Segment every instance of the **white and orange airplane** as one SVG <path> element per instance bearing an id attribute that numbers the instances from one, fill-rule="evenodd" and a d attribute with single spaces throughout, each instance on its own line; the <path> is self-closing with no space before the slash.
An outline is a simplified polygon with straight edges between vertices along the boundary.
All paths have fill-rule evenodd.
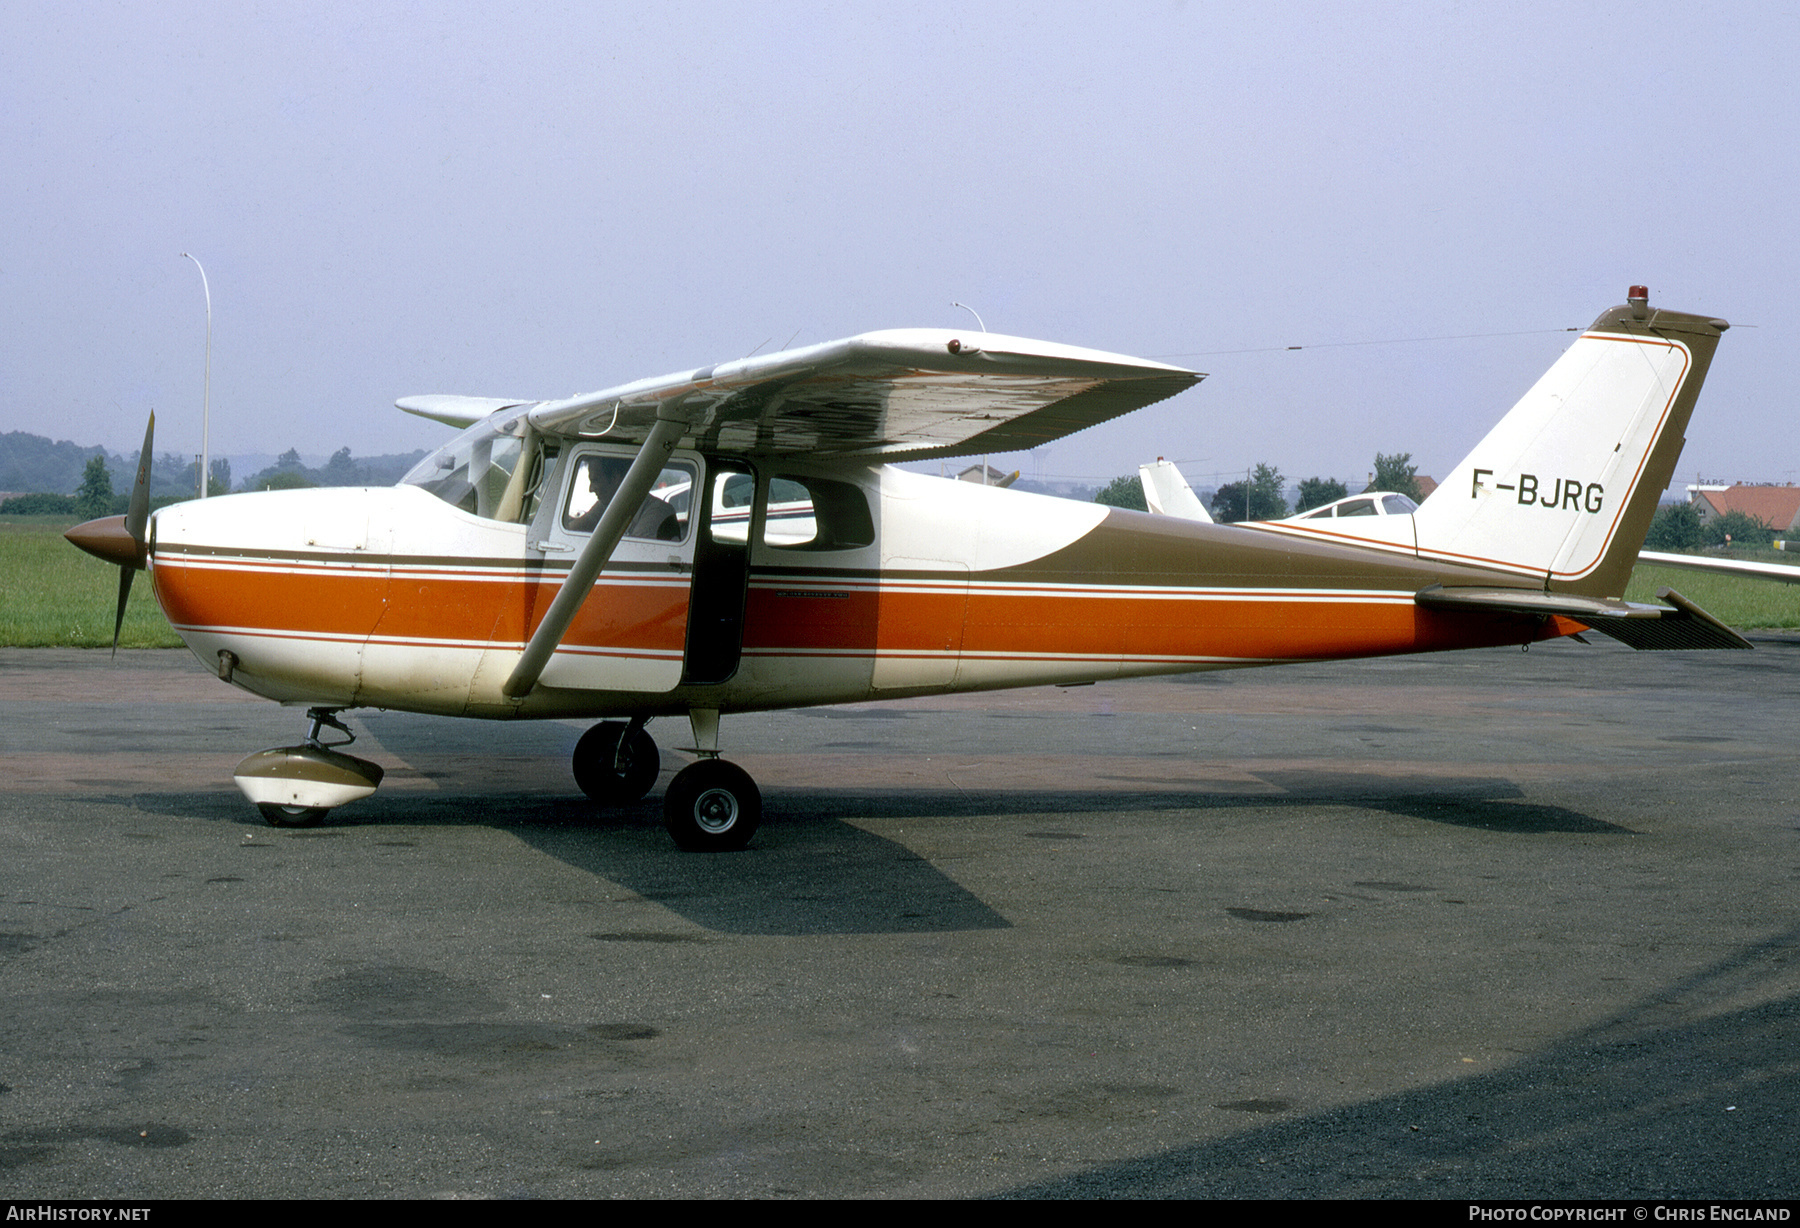
<path id="1" fill-rule="evenodd" d="M 1620 600 L 1725 321 L 1652 309 L 1637 286 L 1626 304 L 1603 313 L 1414 514 L 1222 526 L 917 475 L 888 462 L 1028 449 L 1158 401 L 1196 384 L 1199 373 L 1125 356 L 984 333 L 892 330 L 542 402 L 421 395 L 399 406 L 465 429 L 393 488 L 293 490 L 210 498 L 149 511 L 143 465 L 128 514 L 72 529 L 75 543 L 122 566 L 120 612 L 135 567 L 150 569 L 159 605 L 193 653 L 225 682 L 310 712 L 306 740 L 246 758 L 236 781 L 272 824 L 303 825 L 377 788 L 382 770 L 321 736 L 345 708 L 372 707 L 481 719 L 607 718 L 583 735 L 573 759 L 577 784 L 601 804 L 635 803 L 656 784 L 660 760 L 647 720 L 685 715 L 698 759 L 675 775 L 663 799 L 666 827 L 684 849 L 740 849 L 759 823 L 762 799 L 749 775 L 718 756 L 721 715 L 908 696 L 1530 642 L 1595 629 L 1637 647 L 1749 647 L 1674 592 L 1659 606 Z"/>

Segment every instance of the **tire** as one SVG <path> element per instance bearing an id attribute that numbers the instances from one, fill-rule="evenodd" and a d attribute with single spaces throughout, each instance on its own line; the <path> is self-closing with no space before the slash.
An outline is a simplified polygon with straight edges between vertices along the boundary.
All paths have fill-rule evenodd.
<path id="1" fill-rule="evenodd" d="M 660 753 L 653 738 L 639 726 L 626 744 L 623 771 L 615 768 L 615 754 L 621 737 L 630 727 L 622 722 L 610 721 L 598 724 L 583 734 L 574 751 L 572 764 L 575 781 L 584 794 L 597 803 L 609 806 L 630 805 L 642 799 L 654 785 L 660 771 Z"/>
<path id="2" fill-rule="evenodd" d="M 279 828 L 299 828 L 317 826 L 329 812 L 329 807 L 308 807 L 267 803 L 258 803 L 257 808 L 267 824 Z"/>
<path id="3" fill-rule="evenodd" d="M 744 849 L 761 821 L 761 795 L 751 777 L 737 766 L 719 759 L 697 761 L 678 773 L 672 781 L 664 798 L 664 823 L 672 838 L 684 850 L 698 852 L 734 851 Z"/>

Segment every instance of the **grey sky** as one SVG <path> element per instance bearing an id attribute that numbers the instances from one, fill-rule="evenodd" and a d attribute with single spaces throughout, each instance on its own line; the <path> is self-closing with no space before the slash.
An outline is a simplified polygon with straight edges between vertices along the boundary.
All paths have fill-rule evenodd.
<path id="1" fill-rule="evenodd" d="M 1311 343 L 1551 330 L 1585 324 L 1641 281 L 1659 305 L 1720 315 L 1740 325 L 1722 343 L 1679 473 L 1800 481 L 1789 396 L 1795 332 L 1775 306 L 1795 279 L 1797 10 L 1788 5 L 1417 5 L 868 6 L 48 5 L 11 0 L 0 13 L 0 426 L 134 450 L 147 409 L 159 411 L 159 450 L 198 452 L 204 307 L 189 250 L 206 262 L 214 297 L 213 451 L 384 452 L 436 445 L 445 431 L 392 409 L 394 397 L 427 391 L 542 398 L 882 327 L 967 325 L 950 300 L 972 304 L 996 330 L 1179 361 L 1213 377 L 1180 398 L 1006 464 L 1102 479 L 1161 453 L 1201 476 L 1269 460 L 1291 477 L 1365 474 L 1374 451 L 1411 450 L 1425 472 L 1444 473 L 1567 345 L 1565 333 L 1254 354 L 1217 352 Z"/>

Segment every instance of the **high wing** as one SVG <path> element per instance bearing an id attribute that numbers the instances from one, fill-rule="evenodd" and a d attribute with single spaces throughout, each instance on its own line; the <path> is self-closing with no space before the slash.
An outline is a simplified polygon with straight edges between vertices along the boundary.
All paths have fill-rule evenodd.
<path id="1" fill-rule="evenodd" d="M 1772 580 L 1790 584 L 1800 584 L 1800 567 L 1746 560 L 1737 560 L 1641 550 L 1638 556 L 1639 562 L 1691 570 Z"/>
<path id="2" fill-rule="evenodd" d="M 659 420 L 683 423 L 682 445 L 713 452 L 858 458 L 886 462 L 1029 449 L 1165 399 L 1196 384 L 1202 374 L 1124 355 L 994 334 L 908 329 L 873 332 L 839 341 L 642 380 L 567 399 L 536 403 L 526 413 L 533 428 L 546 434 L 643 442 Z M 479 409 L 481 398 L 408 397 L 400 408 L 448 421 L 450 412 Z M 495 409 L 521 402 L 485 401 Z"/>
<path id="3" fill-rule="evenodd" d="M 465 429 L 493 413 L 531 403 L 528 399 L 489 398 L 446 394 L 428 394 L 401 398 L 395 404 L 404 411 L 461 429 Z"/>

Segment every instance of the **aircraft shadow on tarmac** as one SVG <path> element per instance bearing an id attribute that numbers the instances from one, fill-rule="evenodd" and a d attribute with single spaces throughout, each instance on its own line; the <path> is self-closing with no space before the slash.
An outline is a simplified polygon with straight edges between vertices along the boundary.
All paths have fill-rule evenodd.
<path id="1" fill-rule="evenodd" d="M 1121 787 L 1118 791 L 908 790 L 869 794 L 818 789 L 778 789 L 769 793 L 765 821 L 750 849 L 741 854 L 693 855 L 674 851 L 659 821 L 659 799 L 604 812 L 582 799 L 536 795 L 381 794 L 328 817 L 325 827 L 285 833 L 288 838 L 318 838 L 336 830 L 390 826 L 486 826 L 507 832 L 538 851 L 653 900 L 697 925 L 717 932 L 773 935 L 940 932 L 1006 928 L 1008 920 L 911 848 L 859 826 L 851 820 L 976 822 L 984 818 L 1031 815 L 1035 830 L 1011 832 L 1023 841 L 1066 832 L 1084 816 L 1128 812 L 1191 812 L 1349 808 L 1382 812 L 1407 819 L 1513 834 L 1629 834 L 1629 829 L 1559 806 L 1525 802 L 1518 786 L 1502 778 L 1404 778 L 1332 772 L 1283 771 L 1259 774 L 1281 793 L 1222 793 Z M 262 827 L 255 813 L 234 791 L 139 794 L 131 802 L 142 811 Z"/>
<path id="2" fill-rule="evenodd" d="M 376 796 L 330 816 L 321 827 L 269 833 L 273 838 L 319 839 L 356 828 L 484 826 L 509 833 L 532 848 L 577 869 L 626 888 L 707 929 L 723 933 L 779 935 L 938 932 L 1007 928 L 1011 923 L 924 858 L 900 844 L 841 821 L 804 822 L 785 812 L 767 822 L 754 843 L 742 854 L 686 855 L 673 847 L 661 823 L 659 796 L 634 806 L 601 811 L 584 799 L 535 795 L 393 795 Z M 233 793 L 138 794 L 131 801 L 139 810 L 173 817 L 223 819 L 264 831 L 261 820 Z"/>
<path id="3" fill-rule="evenodd" d="M 1791 1199 L 1794 1193 L 1794 1157 L 1800 1153 L 1800 997 L 1789 995 L 1739 1009 L 1715 1010 L 1789 970 L 1800 951 L 1800 929 L 1788 929 L 1646 997 L 1610 1020 L 1572 1035 L 1507 1069 L 1261 1126 L 1226 1137 L 998 1192 L 1001 1198 L 1161 1197 L 1196 1198 Z M 1274 1099 L 1216 1105 L 1223 1112 L 1279 1114 L 1298 1107 Z"/>

